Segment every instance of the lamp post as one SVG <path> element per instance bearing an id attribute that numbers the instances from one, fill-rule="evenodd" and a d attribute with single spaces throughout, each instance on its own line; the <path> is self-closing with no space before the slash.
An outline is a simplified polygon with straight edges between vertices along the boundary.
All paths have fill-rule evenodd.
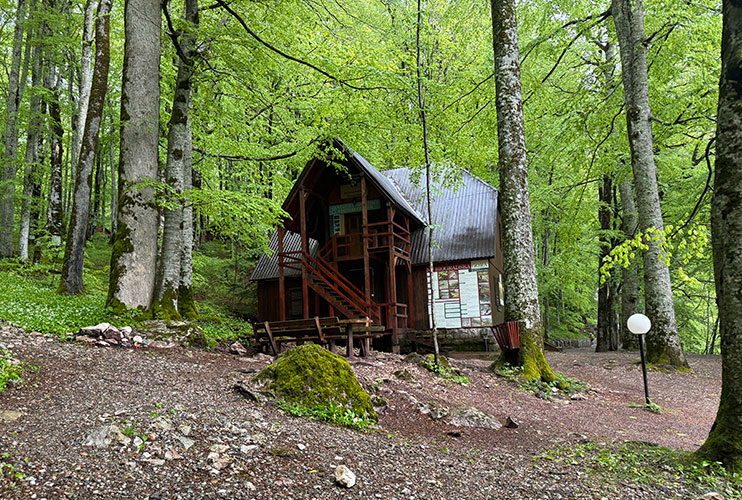
<path id="1" fill-rule="evenodd" d="M 649 396 L 646 365 L 645 358 L 645 350 L 644 335 L 651 329 L 651 322 L 647 316 L 637 313 L 628 318 L 627 322 L 627 326 L 630 332 L 639 336 L 639 342 L 645 395 L 645 402 L 647 406 L 651 404 Z"/>

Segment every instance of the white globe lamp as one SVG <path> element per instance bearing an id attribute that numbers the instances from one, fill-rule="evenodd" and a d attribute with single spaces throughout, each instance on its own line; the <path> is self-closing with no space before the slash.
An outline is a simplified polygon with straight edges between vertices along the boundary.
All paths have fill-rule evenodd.
<path id="1" fill-rule="evenodd" d="M 651 326 L 651 322 L 649 318 L 643 314 L 638 313 L 629 317 L 627 321 L 627 326 L 630 332 L 634 334 L 641 335 L 646 334 L 650 330 Z"/>

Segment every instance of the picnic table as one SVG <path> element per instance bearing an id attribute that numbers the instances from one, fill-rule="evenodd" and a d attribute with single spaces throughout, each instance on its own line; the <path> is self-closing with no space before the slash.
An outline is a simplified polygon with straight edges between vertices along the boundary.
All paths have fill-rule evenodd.
<path id="1" fill-rule="evenodd" d="M 275 355 L 281 352 L 282 344 L 293 343 L 300 345 L 310 341 L 334 351 L 336 341 L 346 341 L 346 356 L 351 358 L 354 354 L 353 349 L 356 341 L 359 341 L 361 356 L 367 356 L 370 352 L 370 340 L 383 334 L 385 330 L 383 326 L 373 326 L 368 318 L 350 319 L 340 319 L 336 317 L 313 317 L 315 318 L 281 321 L 269 321 L 253 324 L 256 345 L 264 352 L 270 351 Z"/>

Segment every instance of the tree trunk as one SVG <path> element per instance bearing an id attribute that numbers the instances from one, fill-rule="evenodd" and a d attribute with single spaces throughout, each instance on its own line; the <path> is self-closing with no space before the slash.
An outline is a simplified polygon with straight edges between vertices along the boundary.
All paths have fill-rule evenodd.
<path id="1" fill-rule="evenodd" d="M 598 286 L 598 303 L 596 352 L 614 351 L 618 349 L 617 342 L 614 342 L 615 320 L 614 321 L 613 279 L 609 278 Z M 609 256 L 613 246 L 613 239 L 609 234 L 613 226 L 612 205 L 613 183 L 611 174 L 603 174 L 601 183 L 599 187 L 599 199 L 600 203 L 598 217 L 601 230 L 598 269 L 599 280 L 601 277 L 600 268 L 603 264 L 605 259 Z"/>
<path id="2" fill-rule="evenodd" d="M 647 335 L 647 362 L 686 369 L 688 365 L 680 344 L 675 316 L 669 269 L 664 261 L 665 255 L 661 247 L 665 235 L 658 191 L 657 172 L 654 160 L 651 114 L 649 103 L 643 9 L 642 0 L 613 0 L 612 11 L 620 48 L 625 99 L 627 124 L 632 166 L 636 188 L 638 215 L 640 230 L 646 235 L 645 242 L 649 249 L 643 251 L 646 312 L 652 323 L 652 328 Z"/>
<path id="3" fill-rule="evenodd" d="M 711 219 L 713 260 L 720 329 L 722 362 L 722 387 L 719 407 L 714 424 L 705 443 L 697 452 L 699 456 L 711 461 L 720 461 L 731 471 L 742 471 L 742 314 L 742 207 L 742 98 L 742 0 L 723 0 L 723 25 L 721 55 L 722 62 L 717 119 L 715 176 Z"/>
<path id="4" fill-rule="evenodd" d="M 79 294 L 83 292 L 83 267 L 84 249 L 90 214 L 92 172 L 98 144 L 98 138 L 107 88 L 110 55 L 109 50 L 110 14 L 112 0 L 101 0 L 98 9 L 95 31 L 96 52 L 90 98 L 77 168 L 75 187 L 71 216 L 65 246 L 65 252 L 59 291 L 65 294 Z"/>
<path id="5" fill-rule="evenodd" d="M 0 195 L 0 258 L 13 256 L 13 237 L 15 206 L 15 197 L 17 165 L 18 133 L 17 129 L 18 109 L 20 101 L 19 80 L 22 53 L 24 24 L 26 5 L 26 0 L 18 0 L 15 23 L 11 65 L 8 83 L 8 98 L 6 104 L 6 113 L 5 134 L 4 138 L 5 148 L 2 188 Z"/>
<path id="6" fill-rule="evenodd" d="M 516 11 L 514 0 L 491 0 L 495 72 L 500 186 L 500 201 L 502 220 L 502 238 L 505 285 L 505 320 L 519 322 L 521 348 L 517 350 L 517 356 L 508 356 L 505 351 L 495 363 L 497 365 L 509 362 L 523 367 L 522 378 L 527 379 L 538 379 L 548 382 L 554 381 L 556 377 L 547 362 L 543 352 L 543 337 L 538 298 L 538 291 L 531 220 L 520 76 Z"/>
<path id="7" fill-rule="evenodd" d="M 43 72 L 43 63 L 42 46 L 40 42 L 41 37 L 37 30 L 36 34 L 29 28 L 27 43 L 33 45 L 32 54 L 32 93 L 29 106 L 29 119 L 26 144 L 22 202 L 19 233 L 18 254 L 20 259 L 27 260 L 29 256 L 29 242 L 31 222 L 31 207 L 34 202 L 33 194 L 38 183 L 37 176 L 37 165 L 40 153 L 39 146 L 42 124 L 41 116 L 42 101 L 40 88 L 42 84 Z M 29 20 L 34 15 L 37 1 L 33 0 L 30 5 Z"/>
<path id="8" fill-rule="evenodd" d="M 63 225 L 63 195 L 62 191 L 63 157 L 63 137 L 64 131 L 62 126 L 59 102 L 60 90 L 60 80 L 56 75 L 56 68 L 52 67 L 49 71 L 55 73 L 51 79 L 53 87 L 46 89 L 51 97 L 48 103 L 51 126 L 50 180 L 47 210 L 47 219 L 45 228 L 50 237 L 50 244 L 55 247 L 60 245 Z"/>
<path id="9" fill-rule="evenodd" d="M 115 162 L 114 142 L 115 136 L 115 124 L 112 110 L 110 115 L 111 127 L 109 144 L 109 155 L 108 153 L 110 171 L 111 185 L 111 201 L 110 205 L 111 209 L 111 243 L 116 232 L 117 212 L 118 205 L 117 201 L 118 197 L 117 184 L 117 174 Z"/>
<path id="10" fill-rule="evenodd" d="M 638 349 L 638 338 L 628 330 L 627 321 L 630 316 L 640 311 L 640 288 L 638 266 L 636 262 L 631 262 L 629 266 L 622 269 L 621 302 L 621 318 L 620 322 L 621 342 L 625 349 Z M 632 184 L 630 180 L 626 180 L 620 184 L 620 196 L 622 208 L 622 219 L 621 228 L 627 240 L 634 238 L 637 227 L 636 209 L 634 201 Z"/>
<path id="11" fill-rule="evenodd" d="M 75 142 L 73 153 L 73 158 L 79 158 L 87 114 L 91 90 L 92 80 L 92 56 L 94 17 L 97 5 L 97 0 L 86 0 L 84 14 L 82 49 L 80 65 L 80 86 L 77 117 L 76 133 L 74 138 Z"/>
<path id="12" fill-rule="evenodd" d="M 148 308 L 152 301 L 157 253 L 158 212 L 153 202 L 154 192 L 152 188 L 140 188 L 139 183 L 157 179 L 158 167 L 158 143 L 160 94 L 159 83 L 161 18 L 160 3 L 156 0 L 127 0 L 125 8 L 125 42 L 121 105 L 121 121 L 117 229 L 113 244 L 110 281 L 107 302 L 116 312 L 129 308 Z"/>
<path id="13" fill-rule="evenodd" d="M 190 122 L 190 110 L 192 90 L 192 77 L 194 72 L 195 39 L 191 33 L 179 32 L 180 55 L 173 101 L 172 113 L 169 125 L 167 160 L 166 167 L 166 181 L 172 190 L 172 208 L 166 208 L 164 212 L 163 238 L 161 251 L 158 263 L 154 296 L 150 309 L 153 317 L 168 319 L 181 319 L 182 315 L 178 311 L 178 296 L 180 287 L 181 265 L 184 237 L 184 221 L 183 198 L 185 170 L 190 168 L 192 141 Z M 185 0 L 185 20 L 193 26 L 198 25 L 198 0 Z"/>

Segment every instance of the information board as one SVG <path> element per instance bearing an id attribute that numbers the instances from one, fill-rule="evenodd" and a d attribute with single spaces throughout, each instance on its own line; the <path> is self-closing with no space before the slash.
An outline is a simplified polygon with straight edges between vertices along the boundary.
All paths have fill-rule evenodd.
<path id="1" fill-rule="evenodd" d="M 433 284 L 434 298 L 432 302 L 435 309 L 436 326 L 440 328 L 462 328 L 488 326 L 492 325 L 492 308 L 488 266 L 488 260 L 474 260 L 468 262 L 451 264 L 447 266 L 445 264 L 434 267 Z M 428 301 L 430 314 L 430 275 L 428 271 Z"/>

